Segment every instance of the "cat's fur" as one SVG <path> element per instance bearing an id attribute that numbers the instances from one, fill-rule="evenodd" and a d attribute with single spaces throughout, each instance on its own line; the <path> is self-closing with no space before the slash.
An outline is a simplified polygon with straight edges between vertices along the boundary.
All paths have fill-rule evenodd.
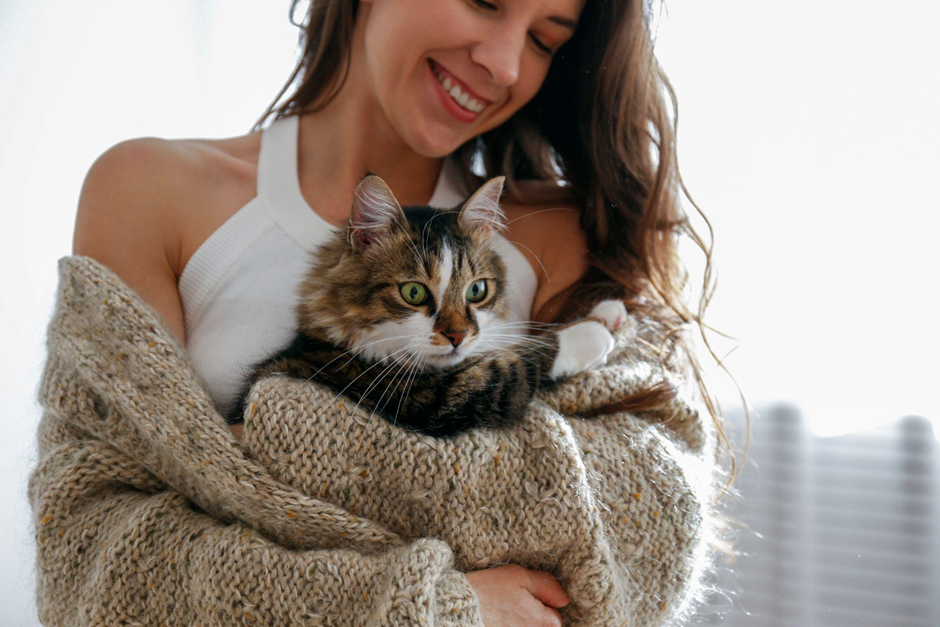
<path id="1" fill-rule="evenodd" d="M 472 428 L 507 426 L 520 419 L 533 394 L 541 387 L 604 362 L 614 343 L 610 332 L 626 320 L 626 311 L 620 301 L 604 301 L 592 313 L 594 318 L 529 338 L 524 335 L 526 323 L 504 323 L 509 312 L 505 264 L 488 243 L 490 236 L 505 225 L 499 202 L 504 177 L 491 179 L 459 207 L 447 212 L 419 205 L 402 209 L 382 179 L 369 174 L 357 186 L 348 227 L 316 252 L 311 269 L 300 287 L 298 311 L 299 332 L 289 346 L 255 367 L 229 419 L 230 424 L 243 421 L 250 384 L 262 377 L 279 374 L 321 383 L 400 426 L 438 437 L 450 437 Z M 467 292 L 482 279 L 486 282 L 485 297 L 472 303 Z M 407 303 L 403 291 L 412 297 L 422 292 L 413 283 L 422 285 L 427 300 L 417 305 Z"/>

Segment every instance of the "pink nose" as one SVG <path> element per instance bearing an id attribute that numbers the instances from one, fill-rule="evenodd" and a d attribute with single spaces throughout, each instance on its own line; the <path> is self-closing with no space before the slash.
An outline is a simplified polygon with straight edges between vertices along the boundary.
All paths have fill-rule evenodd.
<path id="1" fill-rule="evenodd" d="M 450 341 L 453 346 L 458 346 L 463 340 L 467 334 L 467 329 L 457 331 L 453 330 L 449 330 L 443 333 Z"/>

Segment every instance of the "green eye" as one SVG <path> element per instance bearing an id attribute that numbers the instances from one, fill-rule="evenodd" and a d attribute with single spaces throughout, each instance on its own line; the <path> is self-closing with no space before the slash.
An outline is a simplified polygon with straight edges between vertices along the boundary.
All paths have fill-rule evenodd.
<path id="1" fill-rule="evenodd" d="M 410 282 L 405 284 L 400 288 L 400 292 L 404 300 L 408 303 L 416 306 L 421 304 L 427 299 L 427 290 L 422 284 L 414 282 Z"/>
<path id="2" fill-rule="evenodd" d="M 474 302 L 478 302 L 484 299 L 487 293 L 487 283 L 485 279 L 479 279 L 471 284 L 466 293 L 467 301 Z"/>

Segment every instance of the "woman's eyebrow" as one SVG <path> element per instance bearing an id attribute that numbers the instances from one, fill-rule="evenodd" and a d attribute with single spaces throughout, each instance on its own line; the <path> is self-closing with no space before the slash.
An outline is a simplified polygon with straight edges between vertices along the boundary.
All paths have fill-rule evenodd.
<path id="1" fill-rule="evenodd" d="M 577 23 L 575 20 L 560 16 L 555 15 L 547 17 L 547 19 L 552 22 L 573 30 L 575 30 Z"/>

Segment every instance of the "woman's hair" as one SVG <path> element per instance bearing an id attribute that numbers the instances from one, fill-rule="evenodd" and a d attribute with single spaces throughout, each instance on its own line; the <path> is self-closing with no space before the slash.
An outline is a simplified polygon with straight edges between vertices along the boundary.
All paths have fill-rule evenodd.
<path id="1" fill-rule="evenodd" d="M 701 367 L 682 330 L 694 321 L 709 352 L 726 372 L 705 336 L 704 313 L 713 294 L 712 237 L 707 245 L 695 231 L 681 205 L 683 196 L 699 212 L 711 232 L 711 224 L 689 196 L 679 173 L 676 154 L 677 103 L 673 89 L 654 54 L 653 0 L 587 0 L 572 38 L 556 52 L 543 85 L 534 98 L 503 124 L 461 145 L 453 155 L 460 164 L 461 186 L 468 193 L 493 176 L 505 175 L 508 195 L 525 198 L 517 182 L 528 178 L 555 182 L 581 209 L 581 223 L 588 240 L 591 269 L 569 296 L 557 320 L 571 319 L 585 312 L 597 294 L 621 296 L 630 312 L 658 325 L 665 350 L 668 342 L 681 344 L 690 375 L 694 378 L 719 434 L 732 456 L 728 486 L 737 478 L 735 453 L 724 431 L 720 407 L 709 394 Z M 293 73 L 253 129 L 258 130 L 272 114 L 278 118 L 323 108 L 343 86 L 348 73 L 348 57 L 359 1 L 355 0 L 311 0 L 302 24 L 293 21 L 299 0 L 291 0 L 290 19 L 300 30 L 301 55 Z M 696 312 L 690 310 L 683 295 L 689 279 L 678 254 L 679 236 L 688 236 L 704 252 L 706 262 L 701 295 Z M 655 408 L 679 393 L 671 383 L 663 382 L 616 405 L 634 411 Z M 750 423 L 746 400 L 743 396 L 749 444 Z M 277 104 L 293 85 L 294 89 L 282 104 Z"/>

